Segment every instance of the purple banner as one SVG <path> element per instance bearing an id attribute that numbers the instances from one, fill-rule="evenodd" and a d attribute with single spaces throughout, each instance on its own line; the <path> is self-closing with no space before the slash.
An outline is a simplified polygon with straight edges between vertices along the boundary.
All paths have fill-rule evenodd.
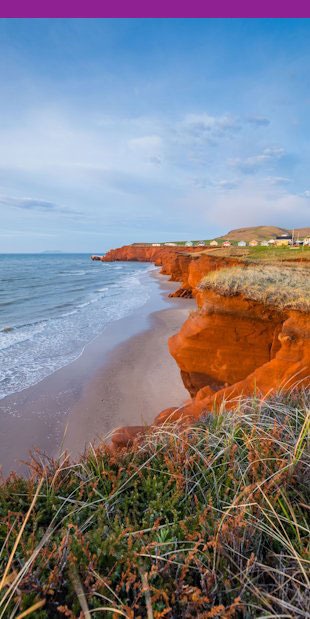
<path id="1" fill-rule="evenodd" d="M 101 0 L 75 1 L 69 1 L 55 0 L 49 3 L 43 3 L 38 0 L 13 0 L 1 3 L 0 17 L 36 17 L 40 18 L 45 17 L 64 18 L 68 17 L 95 18 L 101 17 L 110 18 L 122 17 L 135 18 L 150 18 L 163 17 L 168 18 L 183 17 L 238 18 L 245 17 L 261 18 L 310 17 L 310 3 L 306 0 L 298 0 L 294 2 L 261 0 L 255 3 L 246 0 L 213 2 L 202 0 L 179 1 L 175 0 L 157 0 L 153 3 L 142 0 L 109 2 Z"/>

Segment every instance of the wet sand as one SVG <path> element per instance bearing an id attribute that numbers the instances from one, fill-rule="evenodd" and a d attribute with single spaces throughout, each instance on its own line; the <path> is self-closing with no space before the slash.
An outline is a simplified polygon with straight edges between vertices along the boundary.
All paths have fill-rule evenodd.
<path id="1" fill-rule="evenodd" d="M 66 447 L 75 459 L 91 441 L 94 445 L 120 425 L 149 424 L 161 410 L 169 406 L 181 404 L 189 396 L 183 386 L 177 366 L 169 354 L 167 341 L 170 336 L 179 330 L 194 304 L 192 300 L 168 298 L 167 294 L 177 288 L 178 284 L 168 282 L 167 277 L 159 276 L 158 269 L 145 274 L 150 296 L 149 301 L 125 318 L 110 323 L 101 335 L 88 344 L 80 357 L 74 362 L 59 370 L 35 385 L 0 401 L 0 420 L 1 426 L 0 449 L 0 462 L 4 476 L 12 469 L 26 475 L 27 469 L 22 461 L 29 460 L 29 452 L 36 447 L 51 456 L 56 456 Z"/>

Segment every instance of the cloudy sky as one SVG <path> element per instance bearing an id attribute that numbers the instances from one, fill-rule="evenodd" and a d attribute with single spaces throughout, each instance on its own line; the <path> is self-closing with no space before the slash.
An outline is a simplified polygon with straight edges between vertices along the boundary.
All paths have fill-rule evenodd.
<path id="1" fill-rule="evenodd" d="M 237 227 L 268 224 L 290 227 L 310 226 L 310 20 L 194 20 L 91 20 L 27 20 L 1 19 L 0 29 L 0 252 L 59 250 L 99 252 L 127 242 L 209 238 Z"/>

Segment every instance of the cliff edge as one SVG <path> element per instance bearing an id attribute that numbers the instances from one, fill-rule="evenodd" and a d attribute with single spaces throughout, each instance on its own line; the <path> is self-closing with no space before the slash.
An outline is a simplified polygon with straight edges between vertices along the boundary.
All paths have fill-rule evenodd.
<path id="1" fill-rule="evenodd" d="M 247 264 L 233 257 L 213 256 L 197 250 L 155 247 L 126 246 L 108 253 L 102 261 L 127 260 L 151 261 L 161 267 L 161 272 L 169 275 L 172 280 L 181 282 L 178 296 L 195 296 L 198 311 L 191 313 L 178 334 L 169 339 L 169 349 L 180 369 L 181 377 L 189 395 L 189 400 L 180 406 L 163 411 L 155 418 L 154 425 L 160 425 L 168 420 L 196 419 L 210 411 L 219 410 L 224 401 L 226 408 L 236 408 L 236 400 L 256 394 L 264 398 L 277 391 L 288 392 L 293 388 L 310 387 L 310 294 L 306 283 L 309 279 L 309 271 L 304 267 L 291 268 L 277 267 L 249 268 Z M 135 426 L 119 429 L 113 437 L 113 444 L 118 447 L 127 444 L 145 428 Z"/>

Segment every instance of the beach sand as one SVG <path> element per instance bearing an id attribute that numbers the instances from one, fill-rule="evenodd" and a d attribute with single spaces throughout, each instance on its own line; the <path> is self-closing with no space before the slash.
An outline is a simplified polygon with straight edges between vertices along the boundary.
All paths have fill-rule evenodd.
<path id="1" fill-rule="evenodd" d="M 156 269 L 144 275 L 150 295 L 149 301 L 125 318 L 110 323 L 101 335 L 88 344 L 79 358 L 35 385 L 0 401 L 1 436 L 0 441 L 0 462 L 4 476 L 12 469 L 25 475 L 28 469 L 22 461 L 29 460 L 29 453 L 35 446 L 50 456 L 58 456 L 64 448 L 69 450 L 73 458 L 77 458 L 89 443 L 96 444 L 117 427 L 124 425 L 149 424 L 162 409 L 172 405 L 178 405 L 188 398 L 188 393 L 183 386 L 177 365 L 169 354 L 167 342 L 168 338 L 179 330 L 189 311 L 195 305 L 193 300 L 173 298 L 168 298 L 168 293 L 176 289 L 179 284 L 169 282 L 167 277 L 161 276 Z"/>
<path id="2" fill-rule="evenodd" d="M 177 365 L 169 353 L 167 343 L 168 336 L 176 333 L 188 315 L 188 309 L 180 308 L 162 310 L 151 315 L 151 329 L 129 339 L 110 354 L 106 364 L 86 386 L 77 404 L 72 408 L 68 421 L 68 428 L 64 445 L 76 458 L 88 442 L 98 443 L 113 429 L 120 426 L 149 424 L 160 411 L 169 406 L 177 405 L 190 397 L 182 383 Z"/>

